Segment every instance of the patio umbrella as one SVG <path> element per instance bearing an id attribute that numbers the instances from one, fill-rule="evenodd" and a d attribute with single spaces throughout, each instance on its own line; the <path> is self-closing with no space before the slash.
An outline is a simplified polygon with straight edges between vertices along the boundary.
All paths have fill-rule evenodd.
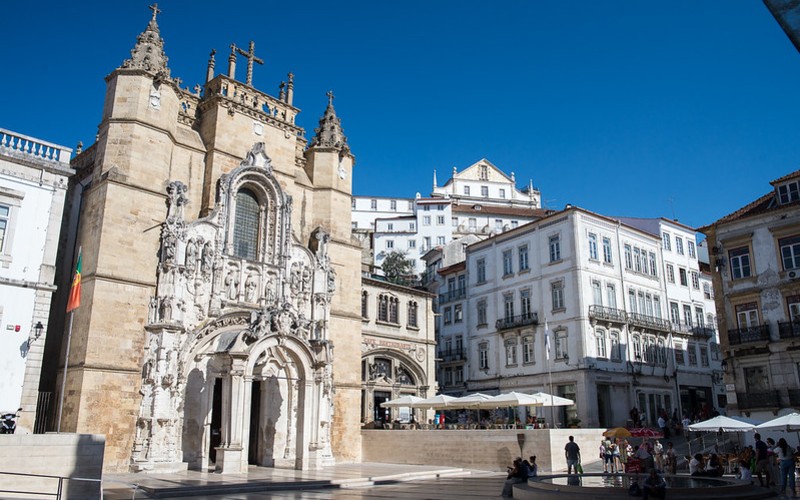
<path id="1" fill-rule="evenodd" d="M 542 392 L 537 392 L 531 396 L 541 401 L 541 406 L 569 406 L 575 404 L 573 400 L 549 394 Z"/>
<path id="2" fill-rule="evenodd" d="M 791 413 L 771 420 L 759 425 L 755 426 L 755 429 L 760 430 L 783 430 L 788 432 L 795 431 L 795 432 L 800 431 L 800 413 Z"/>
<path id="3" fill-rule="evenodd" d="M 480 393 L 476 393 L 459 398 L 452 402 L 455 407 L 459 406 L 463 408 L 475 408 L 487 400 L 492 398 L 492 396 L 487 395 Z"/>
<path id="4" fill-rule="evenodd" d="M 616 439 L 623 438 L 632 437 L 631 432 L 627 429 L 622 427 L 613 428 L 609 429 L 603 433 L 603 436 Z"/>
<path id="5" fill-rule="evenodd" d="M 479 408 L 485 408 L 489 409 L 494 408 L 514 406 L 542 406 L 543 404 L 540 399 L 535 398 L 531 395 L 515 392 L 510 392 L 492 397 L 479 404 Z"/>
<path id="6" fill-rule="evenodd" d="M 458 400 L 455 397 L 441 394 L 421 400 L 408 406 L 415 408 L 452 408 L 452 402 Z"/>
<path id="7" fill-rule="evenodd" d="M 406 395 L 393 400 L 387 401 L 380 404 L 381 407 L 385 408 L 389 408 L 412 407 L 416 403 L 423 400 L 423 398 L 411 395 Z"/>
<path id="8" fill-rule="evenodd" d="M 721 429 L 725 432 L 746 432 L 755 428 L 755 425 L 738 420 L 725 416 L 722 415 L 694 424 L 688 426 L 688 430 L 695 431 L 716 432 Z"/>

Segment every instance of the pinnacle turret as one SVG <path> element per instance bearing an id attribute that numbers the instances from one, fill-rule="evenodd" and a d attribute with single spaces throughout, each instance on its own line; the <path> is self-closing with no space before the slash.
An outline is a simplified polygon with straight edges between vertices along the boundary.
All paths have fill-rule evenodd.
<path id="1" fill-rule="evenodd" d="M 160 35 L 156 19 L 160 11 L 156 3 L 149 7 L 153 12 L 151 19 L 144 31 L 137 37 L 137 41 L 134 47 L 131 51 L 131 58 L 124 61 L 121 67 L 128 69 L 141 69 L 154 75 L 159 75 L 166 78 L 170 78 L 170 72 L 167 63 L 168 59 L 164 52 L 164 42 Z"/>
<path id="2" fill-rule="evenodd" d="M 322 117 L 319 122 L 319 127 L 315 129 L 315 135 L 312 140 L 311 147 L 324 147 L 339 148 L 345 150 L 349 149 L 347 145 L 347 139 L 343 132 L 340 121 L 336 114 L 333 104 L 334 95 L 330 90 L 327 94 L 329 100 L 328 105 Z"/>

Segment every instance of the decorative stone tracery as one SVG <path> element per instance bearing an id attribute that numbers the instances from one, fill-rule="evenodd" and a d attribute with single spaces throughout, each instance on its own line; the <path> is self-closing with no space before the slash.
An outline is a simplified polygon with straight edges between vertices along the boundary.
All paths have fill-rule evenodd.
<path id="1" fill-rule="evenodd" d="M 162 230 L 156 294 L 151 299 L 142 376 L 142 396 L 132 457 L 132 469 L 162 471 L 207 466 L 214 454 L 219 471 L 243 473 L 250 462 L 308 469 L 332 461 L 329 430 L 333 413 L 331 364 L 334 350 L 328 336 L 329 309 L 336 282 L 327 251 L 328 232 L 317 227 L 306 247 L 293 239 L 291 228 L 291 201 L 275 178 L 262 142 L 255 145 L 240 166 L 219 179 L 215 209 L 206 218 L 185 222 L 186 185 L 176 180 L 167 187 L 167 214 Z M 237 257 L 233 243 L 237 193 L 245 188 L 257 198 L 261 210 L 255 260 Z M 257 420 L 251 420 L 251 404 L 258 403 Z M 212 413 L 222 418 L 219 429 L 213 428 Z M 221 391 L 222 404 L 214 405 L 214 391 Z"/>

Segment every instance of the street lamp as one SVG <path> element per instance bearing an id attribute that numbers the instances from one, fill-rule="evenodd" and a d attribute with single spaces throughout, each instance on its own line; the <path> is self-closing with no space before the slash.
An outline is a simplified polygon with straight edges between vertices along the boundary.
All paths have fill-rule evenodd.
<path id="1" fill-rule="evenodd" d="M 27 343 L 29 348 L 32 343 L 40 338 L 44 330 L 44 326 L 41 321 L 37 321 L 37 322 L 33 329 L 33 334 L 29 336 Z"/>

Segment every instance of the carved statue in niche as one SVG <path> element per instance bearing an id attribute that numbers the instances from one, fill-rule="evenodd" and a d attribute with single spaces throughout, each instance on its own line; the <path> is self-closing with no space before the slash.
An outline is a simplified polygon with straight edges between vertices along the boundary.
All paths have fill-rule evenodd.
<path id="1" fill-rule="evenodd" d="M 248 274 L 245 283 L 245 301 L 252 303 L 256 302 L 257 298 L 258 276 L 256 272 L 252 272 Z"/>
<path id="2" fill-rule="evenodd" d="M 175 236 L 171 231 L 167 230 L 164 235 L 163 240 L 162 253 L 163 251 L 162 258 L 163 262 L 167 264 L 172 264 L 175 260 L 175 256 L 177 240 Z"/>
<path id="3" fill-rule="evenodd" d="M 213 247 L 210 241 L 209 241 L 204 244 L 202 252 L 202 256 L 201 271 L 204 276 L 206 276 L 210 274 L 213 268 L 213 264 L 214 256 Z"/>
<path id="4" fill-rule="evenodd" d="M 185 267 L 190 273 L 194 273 L 196 269 L 196 264 L 198 253 L 198 242 L 194 239 L 190 239 L 186 246 L 185 261 Z"/>
<path id="5" fill-rule="evenodd" d="M 237 300 L 239 292 L 239 278 L 238 273 L 236 269 L 230 269 L 225 279 L 224 283 L 227 293 L 227 297 L 231 300 Z"/>
<path id="6" fill-rule="evenodd" d="M 163 297 L 161 300 L 160 309 L 161 321 L 168 322 L 172 320 L 172 301 L 170 297 Z"/>
<path id="7" fill-rule="evenodd" d="M 300 293 L 302 285 L 301 268 L 302 264 L 298 263 L 294 263 L 291 268 L 290 279 L 290 290 L 293 297 L 297 297 Z"/>
<path id="8" fill-rule="evenodd" d="M 327 279 L 327 287 L 328 293 L 332 295 L 336 289 L 336 275 L 335 271 L 332 267 L 328 272 Z"/>
<path id="9" fill-rule="evenodd" d="M 312 321 L 307 319 L 304 314 L 305 313 L 300 312 L 297 319 L 296 326 L 296 335 L 304 339 L 308 340 L 311 330 L 312 325 Z"/>
<path id="10" fill-rule="evenodd" d="M 276 300 L 275 283 L 275 275 L 272 273 L 268 273 L 266 279 L 264 295 L 266 300 L 267 304 L 271 304 Z"/>
<path id="11" fill-rule="evenodd" d="M 405 369 L 399 366 L 397 366 L 395 370 L 395 379 L 398 383 L 406 385 L 412 384 L 411 379 Z"/>
<path id="12" fill-rule="evenodd" d="M 158 322 L 158 308 L 159 310 L 158 298 L 154 296 L 151 296 L 149 305 L 148 316 L 148 323 L 151 324 Z"/>

